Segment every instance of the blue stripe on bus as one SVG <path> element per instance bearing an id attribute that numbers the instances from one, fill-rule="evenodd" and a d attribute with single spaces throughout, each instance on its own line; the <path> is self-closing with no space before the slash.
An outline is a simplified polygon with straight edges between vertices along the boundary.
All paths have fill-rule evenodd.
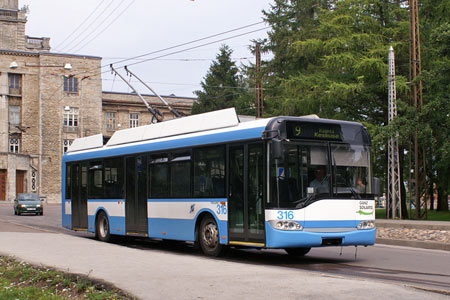
<path id="1" fill-rule="evenodd" d="M 147 199 L 148 202 L 168 202 L 166 203 L 177 202 L 226 202 L 229 200 L 226 198 L 165 198 L 163 199 Z"/>
<path id="2" fill-rule="evenodd" d="M 318 247 L 322 245 L 322 238 L 342 238 L 342 246 L 355 245 L 372 245 L 375 243 L 376 233 L 376 229 L 364 230 L 357 230 L 348 232 L 326 233 L 315 232 L 295 231 L 285 231 L 274 229 L 267 221 L 265 225 L 266 231 L 266 248 L 279 248 L 302 247 Z"/>
<path id="3" fill-rule="evenodd" d="M 90 232 L 94 232 L 95 234 L 96 227 L 95 220 L 99 210 L 104 210 L 108 218 L 110 225 L 110 234 L 120 235 L 124 235 L 126 234 L 125 229 L 125 217 L 115 216 L 111 216 L 109 215 L 107 210 L 103 207 L 98 207 L 94 215 L 88 215 L 88 231 Z"/>
<path id="4" fill-rule="evenodd" d="M 123 155 L 133 153 L 133 154 L 170 149 L 174 149 L 182 147 L 187 147 L 205 145 L 226 142 L 258 138 L 262 138 L 262 133 L 265 129 L 265 126 L 262 127 L 252 128 L 205 135 L 183 138 L 179 138 L 166 141 L 160 141 L 150 140 L 146 143 L 137 145 L 134 143 L 130 143 L 129 146 L 124 145 L 124 147 L 109 147 L 105 149 L 94 150 L 84 153 L 76 153 L 64 155 L 63 159 L 63 163 L 66 162 L 89 159 Z"/>
<path id="5" fill-rule="evenodd" d="M 228 244 L 227 221 L 218 220 L 212 211 L 208 209 L 203 209 L 199 211 L 194 219 L 180 219 L 158 218 L 148 218 L 148 233 L 150 238 L 155 238 L 168 239 L 190 241 L 195 241 L 195 225 L 197 221 L 199 215 L 204 212 L 208 212 L 214 216 L 219 228 L 220 244 Z"/>
<path id="6" fill-rule="evenodd" d="M 307 220 L 303 222 L 301 222 L 304 227 L 307 228 L 348 228 L 346 227 L 352 228 L 350 227 L 356 228 L 356 227 L 359 222 L 360 221 L 350 220 L 335 220 L 329 221 L 331 220 L 324 221 L 318 220 L 320 221 L 313 221 Z"/>

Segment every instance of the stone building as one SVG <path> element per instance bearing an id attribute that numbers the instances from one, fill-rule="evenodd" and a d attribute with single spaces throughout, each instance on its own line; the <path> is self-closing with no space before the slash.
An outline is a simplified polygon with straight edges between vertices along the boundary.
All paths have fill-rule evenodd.
<path id="1" fill-rule="evenodd" d="M 61 165 L 62 157 L 67 148 L 75 138 L 102 133 L 106 136 L 111 136 L 114 130 L 149 124 L 151 117 L 144 104 L 135 94 L 125 93 L 102 92 L 101 67 L 101 57 L 54 53 L 50 52 L 50 39 L 25 36 L 26 9 L 18 9 L 18 0 L 0 0 L 0 200 L 13 200 L 18 193 L 25 192 L 38 193 L 49 202 L 61 202 Z M 189 114 L 195 98 L 164 97 L 172 106 L 185 114 Z M 166 119 L 173 117 L 155 96 L 144 95 L 148 102 L 153 106 L 160 109 Z"/>

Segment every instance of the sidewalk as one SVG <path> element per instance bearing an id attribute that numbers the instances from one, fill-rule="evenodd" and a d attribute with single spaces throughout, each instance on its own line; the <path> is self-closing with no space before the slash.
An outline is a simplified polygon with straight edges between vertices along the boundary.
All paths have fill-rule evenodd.
<path id="1" fill-rule="evenodd" d="M 38 265 L 48 266 L 67 272 L 87 275 L 91 278 L 106 281 L 125 291 L 142 299 L 271 299 L 275 298 L 294 299 L 355 299 L 359 298 L 370 299 L 396 299 L 400 300 L 423 299 L 448 299 L 448 296 L 426 292 L 405 286 L 358 278 L 345 278 L 338 276 L 282 267 L 248 264 L 179 253 L 175 254 L 155 249 L 147 251 L 101 242 L 86 238 L 54 233 L 44 233 L 0 232 L 0 254 L 14 257 Z"/>
<path id="2" fill-rule="evenodd" d="M 450 222 L 434 221 L 397 220 L 376 219 L 377 235 L 376 243 L 383 244 L 421 248 L 443 250 L 450 251 Z"/>

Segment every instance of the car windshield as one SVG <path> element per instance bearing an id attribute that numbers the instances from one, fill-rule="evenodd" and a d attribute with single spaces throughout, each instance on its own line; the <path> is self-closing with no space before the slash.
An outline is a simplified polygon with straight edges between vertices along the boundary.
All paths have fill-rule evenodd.
<path id="1" fill-rule="evenodd" d="M 40 199 L 38 195 L 36 194 L 19 194 L 18 199 L 20 201 L 39 201 L 40 203 Z"/>
<path id="2" fill-rule="evenodd" d="M 272 206 L 282 208 L 301 208 L 306 206 L 311 202 L 325 198 L 358 198 L 371 193 L 370 149 L 366 146 L 357 146 L 346 144 L 331 144 L 327 142 L 291 143 L 283 144 L 284 150 L 283 159 L 272 159 L 271 174 L 271 197 L 270 202 Z"/>

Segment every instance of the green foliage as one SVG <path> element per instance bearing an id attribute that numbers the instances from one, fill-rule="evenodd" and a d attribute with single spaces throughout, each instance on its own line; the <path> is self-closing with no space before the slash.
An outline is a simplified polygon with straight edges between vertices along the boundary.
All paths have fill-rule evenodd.
<path id="1" fill-rule="evenodd" d="M 238 113 L 245 114 L 254 114 L 254 94 L 251 94 L 246 87 L 247 84 L 239 74 L 239 70 L 231 58 L 232 51 L 227 45 L 223 45 L 220 49 L 220 53 L 216 56 L 216 60 L 211 64 L 210 68 L 201 84 L 202 90 L 195 92 L 198 98 L 197 102 L 193 104 L 192 113 L 195 114 L 227 108 L 236 107 Z"/>

